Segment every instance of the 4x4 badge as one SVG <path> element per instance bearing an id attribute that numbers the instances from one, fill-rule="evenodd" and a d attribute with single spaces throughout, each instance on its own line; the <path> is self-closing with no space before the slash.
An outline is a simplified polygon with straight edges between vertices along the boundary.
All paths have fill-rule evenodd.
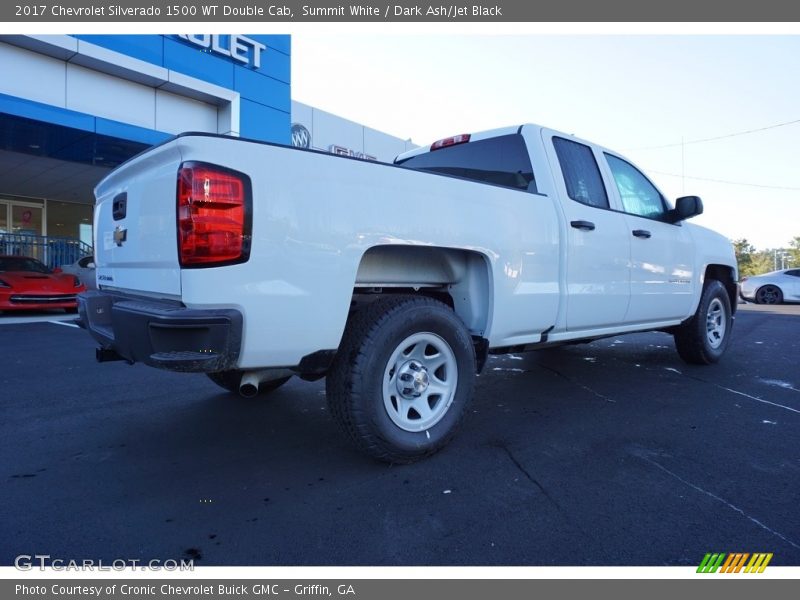
<path id="1" fill-rule="evenodd" d="M 113 233 L 113 238 L 116 245 L 121 247 L 123 243 L 127 240 L 127 229 L 117 226 Z"/>

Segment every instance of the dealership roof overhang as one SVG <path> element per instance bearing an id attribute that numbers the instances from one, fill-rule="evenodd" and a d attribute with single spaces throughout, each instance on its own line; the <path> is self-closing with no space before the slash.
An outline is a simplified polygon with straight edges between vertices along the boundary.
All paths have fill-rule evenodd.
<path id="1" fill-rule="evenodd" d="M 0 178 L 3 182 L 3 193 L 22 197 L 43 198 L 67 202 L 94 203 L 93 188 L 112 168 L 148 147 L 148 144 L 113 137 L 93 132 L 35 120 L 8 114 L 0 113 Z"/>

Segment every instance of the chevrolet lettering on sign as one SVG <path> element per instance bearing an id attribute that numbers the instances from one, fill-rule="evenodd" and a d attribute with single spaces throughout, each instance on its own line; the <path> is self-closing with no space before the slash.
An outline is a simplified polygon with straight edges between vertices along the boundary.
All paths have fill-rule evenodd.
<path id="1" fill-rule="evenodd" d="M 244 35 L 220 35 L 212 34 L 188 35 L 182 34 L 177 37 L 203 49 L 222 56 L 229 57 L 237 61 L 257 69 L 261 68 L 261 55 L 266 49 L 265 45 Z"/>

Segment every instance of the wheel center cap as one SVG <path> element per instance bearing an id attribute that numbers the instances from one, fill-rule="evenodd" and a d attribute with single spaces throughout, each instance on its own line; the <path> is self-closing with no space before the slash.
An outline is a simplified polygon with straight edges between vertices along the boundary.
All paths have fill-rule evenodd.
<path id="1" fill-rule="evenodd" d="M 426 391 L 429 386 L 430 381 L 427 369 L 419 362 L 415 360 L 411 360 L 402 365 L 398 371 L 397 384 L 397 390 L 402 397 L 409 399 L 415 398 L 420 396 Z"/>

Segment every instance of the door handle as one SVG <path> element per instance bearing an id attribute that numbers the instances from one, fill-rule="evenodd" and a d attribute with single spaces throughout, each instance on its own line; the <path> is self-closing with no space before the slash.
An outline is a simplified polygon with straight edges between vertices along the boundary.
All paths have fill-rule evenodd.
<path id="1" fill-rule="evenodd" d="M 570 222 L 571 227 L 584 231 L 594 231 L 595 227 L 594 223 L 588 221 L 582 220 L 575 221 Z"/>
<path id="2" fill-rule="evenodd" d="M 637 229 L 632 232 L 635 237 L 647 239 L 651 237 L 651 232 L 646 230 Z"/>

